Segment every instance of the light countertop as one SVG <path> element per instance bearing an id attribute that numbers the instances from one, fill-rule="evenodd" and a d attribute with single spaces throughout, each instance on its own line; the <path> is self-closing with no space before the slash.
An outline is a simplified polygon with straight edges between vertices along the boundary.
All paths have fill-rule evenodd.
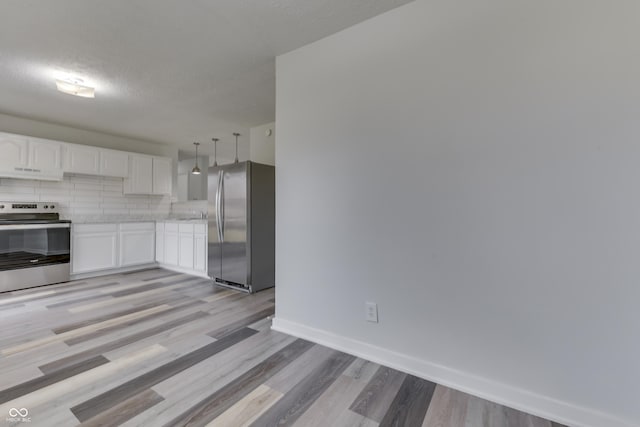
<path id="1" fill-rule="evenodd" d="M 205 219 L 188 217 L 170 217 L 165 216 L 161 217 L 155 216 L 133 216 L 111 215 L 90 215 L 92 216 L 71 217 L 72 224 L 88 224 L 111 223 L 121 223 L 144 222 L 185 222 L 197 224 L 200 223 L 205 223 L 209 220 Z"/>

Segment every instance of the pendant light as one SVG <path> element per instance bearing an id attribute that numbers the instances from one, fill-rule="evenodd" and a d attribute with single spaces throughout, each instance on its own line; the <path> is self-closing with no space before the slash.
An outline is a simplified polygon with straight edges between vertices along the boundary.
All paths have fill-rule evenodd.
<path id="1" fill-rule="evenodd" d="M 195 165 L 191 172 L 194 175 L 200 175 L 201 173 L 201 171 L 198 166 L 198 146 L 201 144 L 197 142 L 192 143 L 195 145 L 196 149 L 196 154 Z"/>
<path id="2" fill-rule="evenodd" d="M 238 133 L 233 133 L 233 134 L 235 137 L 235 163 L 237 163 L 239 162 L 238 155 L 238 137 L 241 135 Z"/>
<path id="3" fill-rule="evenodd" d="M 216 167 L 218 166 L 217 161 L 217 142 L 220 140 L 217 138 L 212 138 L 212 140 L 214 143 L 214 162 L 213 166 Z"/>

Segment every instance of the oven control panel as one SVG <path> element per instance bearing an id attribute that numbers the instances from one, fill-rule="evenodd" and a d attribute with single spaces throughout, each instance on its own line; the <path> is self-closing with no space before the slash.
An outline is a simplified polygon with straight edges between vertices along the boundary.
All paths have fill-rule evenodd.
<path id="1" fill-rule="evenodd" d="M 58 212 L 58 208 L 57 203 L 53 202 L 8 202 L 0 201 L 0 213 L 54 213 Z"/>

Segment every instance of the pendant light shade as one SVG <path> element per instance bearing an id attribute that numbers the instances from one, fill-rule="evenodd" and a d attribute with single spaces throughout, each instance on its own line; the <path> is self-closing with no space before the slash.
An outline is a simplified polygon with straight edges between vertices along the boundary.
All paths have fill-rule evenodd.
<path id="1" fill-rule="evenodd" d="M 192 143 L 195 145 L 196 149 L 196 154 L 195 165 L 191 172 L 194 175 L 200 175 L 201 173 L 201 171 L 198 166 L 198 146 L 201 145 L 197 142 Z"/>

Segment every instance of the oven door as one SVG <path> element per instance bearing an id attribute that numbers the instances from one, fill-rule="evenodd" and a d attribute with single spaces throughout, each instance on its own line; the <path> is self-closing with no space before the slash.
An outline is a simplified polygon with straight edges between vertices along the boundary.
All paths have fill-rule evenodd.
<path id="1" fill-rule="evenodd" d="M 70 223 L 43 223 L 41 224 L 6 224 L 0 225 L 0 271 L 6 271 L 70 263 Z"/>

